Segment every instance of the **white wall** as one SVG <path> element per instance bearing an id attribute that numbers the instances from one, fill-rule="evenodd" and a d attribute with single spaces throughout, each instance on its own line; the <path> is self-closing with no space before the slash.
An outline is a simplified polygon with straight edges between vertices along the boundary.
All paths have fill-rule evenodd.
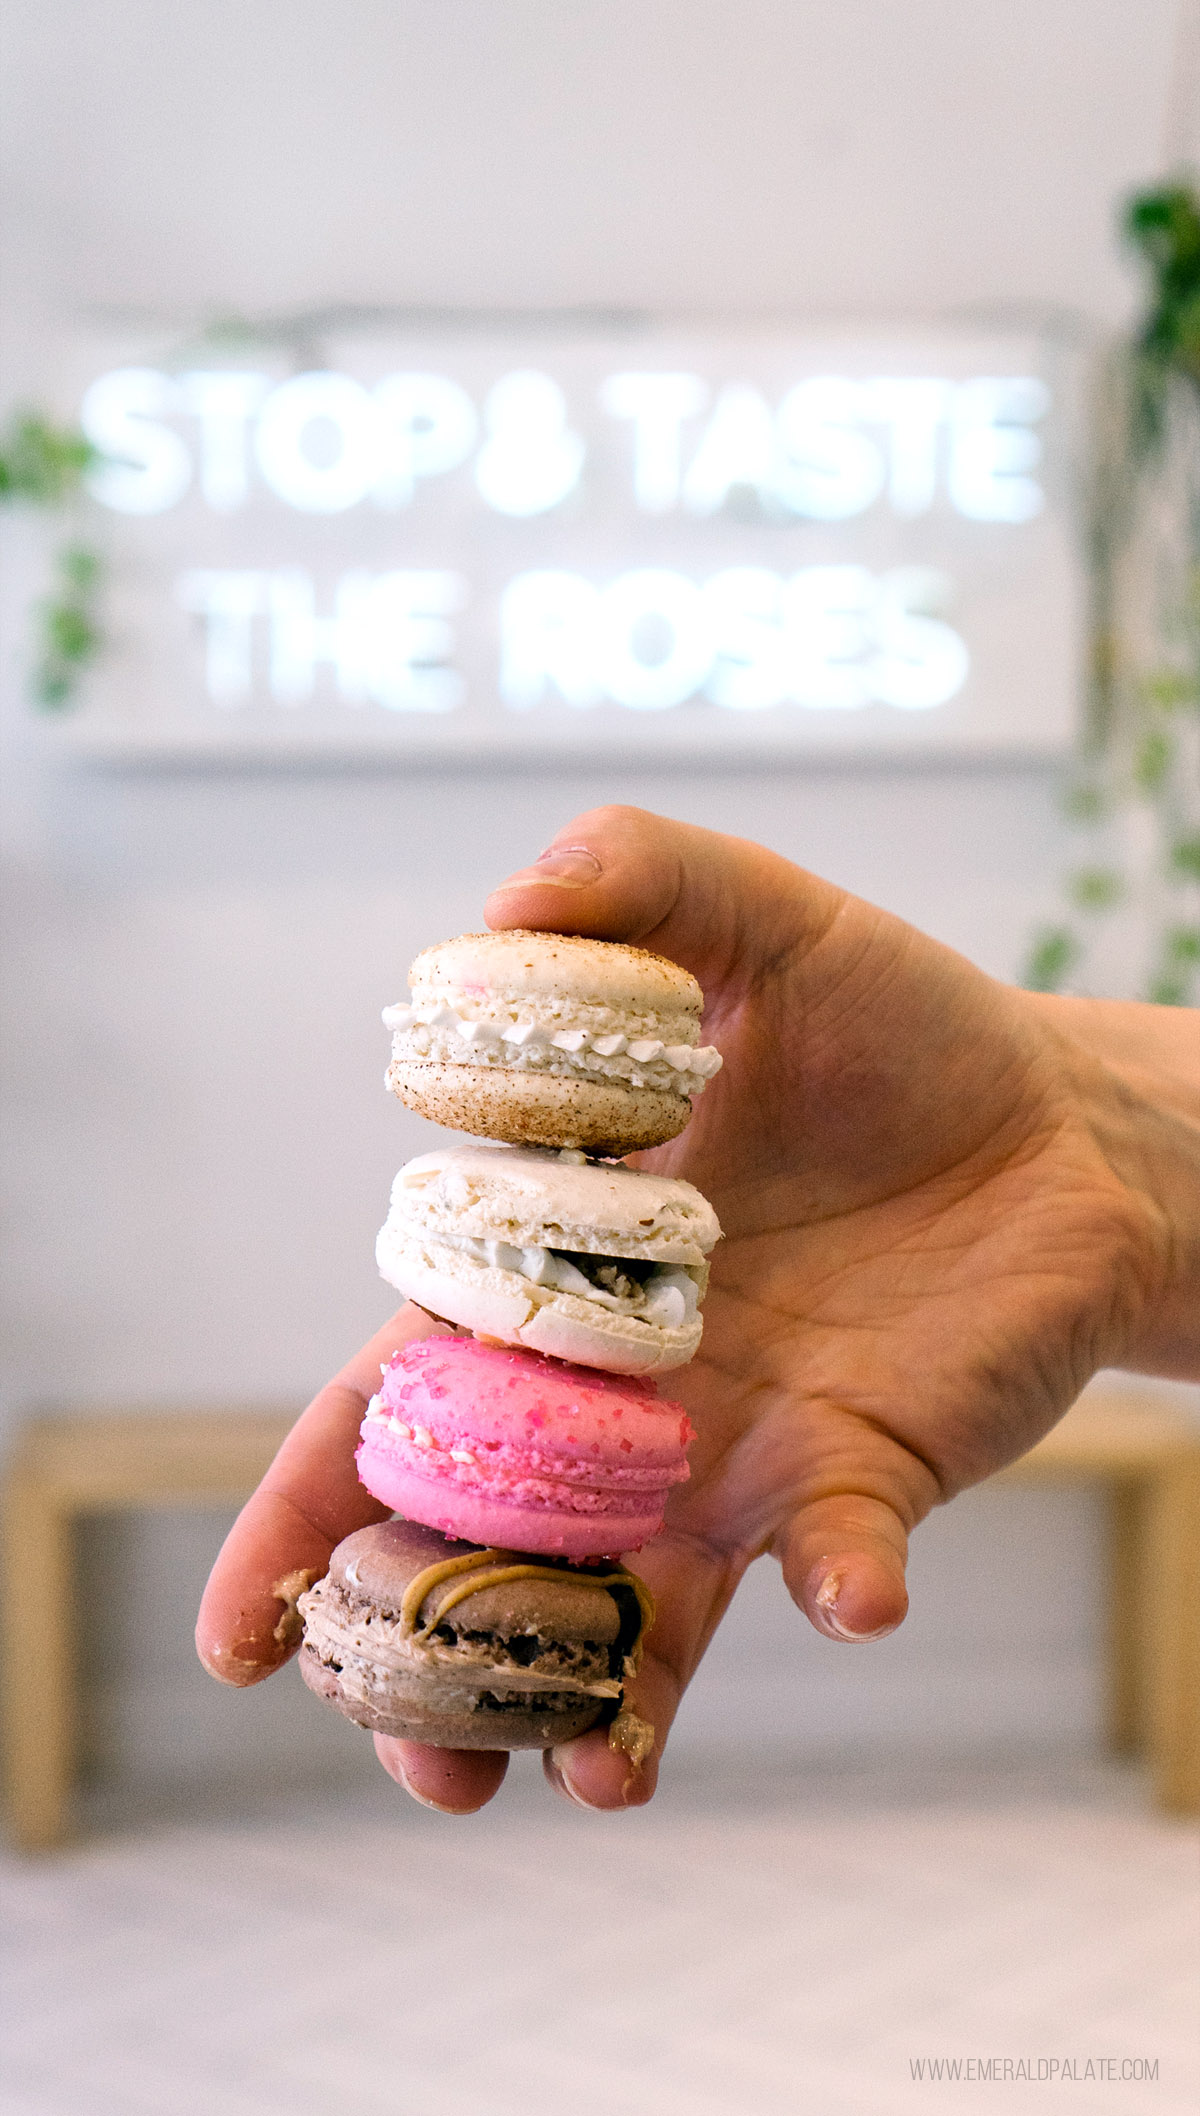
<path id="1" fill-rule="evenodd" d="M 941 0 L 517 0 L 176 0 L 167 28 L 159 0 L 8 0 L 0 104 L 11 254 L 22 258 L 29 285 L 58 306 L 264 312 L 342 301 L 499 307 L 589 303 L 710 312 L 918 313 L 1016 304 L 1113 313 L 1127 297 L 1110 236 L 1113 195 L 1160 168 L 1176 0 L 1006 0 L 1001 8 Z"/>
<path id="2" fill-rule="evenodd" d="M 1121 314 L 1130 287 L 1108 236 L 1114 195 L 1157 168 L 1174 7 L 1165 0 L 1017 0 L 997 11 L 932 0 L 620 0 L 581 10 L 550 0 L 360 0 L 351 11 L 300 0 L 182 0 L 165 16 L 151 0 L 9 0 L 0 117 L 7 161 L 5 396 L 36 394 L 47 333 L 99 306 L 170 316 L 342 303 L 525 307 L 596 303 L 741 316 L 1070 310 L 1093 322 Z M 1046 770 L 889 772 L 139 775 L 37 767 L 12 744 L 3 800 L 7 1274 L 5 1406 L 11 1418 L 37 1404 L 304 1396 L 388 1310 L 370 1255 L 391 1172 L 423 1130 L 384 1095 L 379 1017 L 419 945 L 477 921 L 484 892 L 581 806 L 621 798 L 760 839 L 912 918 L 1006 976 L 1053 893 L 1065 847 Z M 1092 1724 L 1095 1519 L 1085 1502 L 980 1495 L 926 1531 L 916 1562 L 925 1608 L 910 1636 L 853 1665 L 789 1628 L 795 1679 L 772 1724 L 792 1747 L 942 1725 L 949 1734 L 1077 1736 Z M 285 1690 L 246 1702 L 206 1689 L 187 1666 L 186 1609 L 213 1523 L 91 1539 L 88 1599 L 115 1598 L 119 1622 L 96 1638 L 98 1745 L 109 1758 L 264 1756 L 320 1740 Z M 720 1740 L 769 1673 L 783 1606 L 766 1571 L 715 1656 L 700 1726 Z M 4 715 L 20 721 L 14 631 L 27 577 L 11 538 Z M 1070 1589 L 1054 1617 L 1031 1589 L 1057 1546 Z"/>

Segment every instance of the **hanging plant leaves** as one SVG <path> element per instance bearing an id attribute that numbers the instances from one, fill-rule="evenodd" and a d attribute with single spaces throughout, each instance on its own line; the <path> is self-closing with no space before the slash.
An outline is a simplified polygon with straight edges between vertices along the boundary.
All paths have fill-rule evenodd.
<path id="1" fill-rule="evenodd" d="M 1147 274 L 1147 297 L 1140 325 L 1103 361 L 1097 395 L 1087 543 L 1092 579 L 1087 723 L 1076 778 L 1062 805 L 1071 824 L 1093 835 L 1093 857 L 1080 860 L 1066 879 L 1064 892 L 1074 919 L 1043 929 L 1032 942 L 1025 980 L 1034 989 L 1112 990 L 1104 972 L 1104 943 L 1110 929 L 1120 933 L 1115 982 L 1127 986 L 1131 941 L 1143 951 L 1142 992 L 1160 1004 L 1186 1005 L 1200 977 L 1200 904 L 1180 901 L 1200 886 L 1200 194 L 1184 181 L 1149 188 L 1132 199 L 1122 213 L 1123 231 Z"/>
<path id="2" fill-rule="evenodd" d="M 1096 913 L 1110 909 L 1121 900 L 1125 892 L 1124 879 L 1116 869 L 1091 867 L 1078 870 L 1069 878 L 1068 889 L 1072 901 L 1080 911 Z"/>
<path id="3" fill-rule="evenodd" d="M 1170 848 L 1169 865 L 1176 875 L 1200 882 L 1200 831 L 1189 836 L 1178 839 Z"/>
<path id="4" fill-rule="evenodd" d="M 1134 779 L 1143 792 L 1154 793 L 1162 787 L 1172 764 L 1174 752 L 1169 738 L 1160 730 L 1151 730 L 1138 745 L 1134 763 Z"/>
<path id="5" fill-rule="evenodd" d="M 1090 784 L 1078 784 L 1067 788 L 1062 798 L 1062 810 L 1068 820 L 1077 824 L 1089 824 L 1101 820 L 1108 810 L 1108 801 L 1103 788 Z"/>
<path id="6" fill-rule="evenodd" d="M 52 591 L 35 605 L 29 691 L 37 705 L 58 711 L 74 702 L 81 677 L 102 647 L 104 635 L 100 614 L 104 565 L 98 552 L 87 544 L 72 541 L 56 554 Z M 102 459 L 78 429 L 58 426 L 38 412 L 23 409 L 13 414 L 0 436 L 0 503 L 63 511 L 80 503 L 85 473 Z"/>
<path id="7" fill-rule="evenodd" d="M 1186 925 L 1171 928 L 1166 935 L 1166 951 L 1173 962 L 1181 966 L 1200 965 L 1200 925 Z"/>
<path id="8" fill-rule="evenodd" d="M 1188 372 L 1200 383 L 1200 203 L 1188 185 L 1176 184 L 1144 191 L 1131 199 L 1124 216 L 1126 235 L 1151 269 L 1153 284 L 1151 303 L 1136 342 L 1151 361 Z"/>
<path id="9" fill-rule="evenodd" d="M 59 506 L 76 495 L 85 472 L 98 460 L 97 453 L 83 435 L 75 429 L 55 427 L 49 420 L 29 410 L 15 413 L 0 436 L 0 501 L 20 501 L 46 507 Z"/>
<path id="10" fill-rule="evenodd" d="M 1075 934 L 1065 927 L 1056 927 L 1043 930 L 1033 941 L 1022 982 L 1031 991 L 1052 992 L 1060 990 L 1082 952 Z"/>

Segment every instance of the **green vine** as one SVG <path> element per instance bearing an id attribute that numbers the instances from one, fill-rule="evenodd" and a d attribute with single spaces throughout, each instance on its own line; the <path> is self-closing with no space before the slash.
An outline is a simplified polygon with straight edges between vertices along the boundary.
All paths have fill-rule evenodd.
<path id="1" fill-rule="evenodd" d="M 73 704 L 82 677 L 97 655 L 105 639 L 100 614 L 105 571 L 100 553 L 87 542 L 73 537 L 55 555 L 50 591 L 34 605 L 34 630 L 28 682 L 32 698 L 42 709 L 59 710 Z M 0 506 L 24 506 L 63 513 L 76 512 L 83 497 L 85 475 L 98 459 L 95 449 L 77 429 L 56 426 L 50 419 L 31 411 L 18 411 L 0 434 Z"/>
<path id="2" fill-rule="evenodd" d="M 1023 982 L 1034 990 L 1104 989 L 1103 952 L 1124 934 L 1125 952 L 1141 959 L 1117 981 L 1138 983 L 1140 995 L 1162 1004 L 1188 1004 L 1200 978 L 1200 196 L 1183 183 L 1137 194 L 1124 210 L 1123 231 L 1149 275 L 1149 301 L 1140 327 L 1105 362 L 1098 398 L 1094 476 L 1087 530 L 1092 593 L 1088 709 L 1079 765 L 1064 802 L 1068 820 L 1090 838 L 1088 855 L 1066 876 L 1067 915 L 1034 935 Z"/>

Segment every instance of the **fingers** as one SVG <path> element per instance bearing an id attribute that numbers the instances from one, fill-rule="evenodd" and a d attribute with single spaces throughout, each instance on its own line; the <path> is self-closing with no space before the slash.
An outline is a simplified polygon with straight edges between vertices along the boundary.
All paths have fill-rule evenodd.
<path id="1" fill-rule="evenodd" d="M 908 1535 L 898 1514 L 884 1501 L 853 1493 L 817 1500 L 799 1510 L 777 1537 L 774 1544 L 790 1594 L 819 1632 L 838 1641 L 864 1643 L 884 1637 L 901 1623 L 909 1607 L 905 1579 Z"/>
<path id="2" fill-rule="evenodd" d="M 314 1400 L 288 1436 L 256 1492 L 242 1510 L 222 1548 L 202 1598 L 196 1629 L 196 1647 L 203 1665 L 219 1680 L 240 1686 L 257 1683 L 284 1663 L 300 1644 L 301 1626 L 295 1607 L 297 1595 L 326 1572 L 333 1547 L 354 1530 L 388 1517 L 390 1510 L 374 1500 L 358 1480 L 354 1459 L 360 1426 L 383 1366 L 402 1345 L 436 1328 L 422 1311 L 407 1305 L 385 1327 Z"/>
<path id="3" fill-rule="evenodd" d="M 646 1803 L 655 1790 L 662 1751 L 681 1696 L 741 1578 L 742 1566 L 668 1531 L 633 1562 L 655 1597 L 655 1620 L 637 1677 L 625 1685 L 623 1704 L 652 1735 L 652 1749 L 640 1760 L 612 1742 L 604 1726 L 546 1753 L 543 1763 L 552 1786 L 576 1804 L 598 1810 L 618 1810 Z M 508 1756 L 499 1752 L 450 1751 L 376 1735 L 374 1748 L 384 1769 L 418 1801 L 446 1813 L 465 1814 L 478 1810 L 497 1792 L 505 1774 Z"/>
<path id="4" fill-rule="evenodd" d="M 626 1704 L 654 1728 L 653 1748 L 639 1767 L 600 1728 L 548 1752 L 544 1760 L 549 1783 L 578 1805 L 608 1812 L 644 1804 L 653 1796 L 665 1742 L 683 1694 L 744 1573 L 747 1560 L 669 1529 L 634 1563 L 656 1596 L 656 1617 L 637 1678 L 626 1687 Z M 816 1500 L 797 1513 L 775 1542 L 789 1589 L 819 1631 L 837 1640 L 864 1642 L 883 1637 L 902 1621 L 908 1605 L 904 1578 L 908 1536 L 899 1515 L 884 1502 L 858 1493 Z"/>
<path id="5" fill-rule="evenodd" d="M 545 1752 L 542 1763 L 550 1786 L 575 1804 L 596 1811 L 617 1811 L 646 1804 L 656 1791 L 663 1749 L 687 1680 L 657 1653 L 647 1650 L 636 1681 L 625 1686 L 624 1704 L 652 1734 L 652 1746 L 643 1758 L 616 1743 L 604 1726 Z"/>
<path id="6" fill-rule="evenodd" d="M 611 807 L 590 811 L 566 825 L 540 859 L 502 884 L 488 900 L 486 915 L 493 928 L 525 927 L 646 943 L 686 966 L 704 983 L 718 984 L 736 973 L 744 983 L 781 952 L 825 930 L 843 900 L 842 893 L 758 845 L 667 820 L 638 809 Z"/>
<path id="7" fill-rule="evenodd" d="M 742 1577 L 746 1563 L 668 1529 L 631 1562 L 654 1594 L 656 1611 L 637 1676 L 625 1685 L 623 1707 L 653 1731 L 652 1747 L 640 1762 L 624 1747 L 616 1746 L 603 1726 L 546 1753 L 546 1775 L 558 1791 L 581 1806 L 612 1812 L 646 1803 L 655 1791 L 663 1749 L 680 1700 Z"/>
<path id="8" fill-rule="evenodd" d="M 443 1813 L 461 1815 L 478 1811 L 496 1794 L 504 1778 L 509 1760 L 506 1753 L 494 1751 L 459 1751 L 433 1748 L 422 1744 L 378 1735 L 373 1738 L 376 1754 L 385 1771 L 419 1803 Z"/>

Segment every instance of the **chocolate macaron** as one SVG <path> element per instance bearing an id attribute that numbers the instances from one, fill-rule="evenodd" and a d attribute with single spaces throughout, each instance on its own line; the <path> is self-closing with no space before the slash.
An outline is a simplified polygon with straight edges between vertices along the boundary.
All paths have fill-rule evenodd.
<path id="1" fill-rule="evenodd" d="M 614 1731 L 629 1754 L 652 1738 L 651 1731 L 622 1710 L 623 1684 L 635 1671 L 654 1606 L 644 1585 L 619 1565 L 588 1569 L 449 1539 L 431 1528 L 397 1519 L 355 1532 L 334 1550 L 327 1575 L 299 1599 L 305 1630 L 299 1665 L 307 1685 L 354 1722 L 380 1733 L 443 1747 L 498 1750 L 549 1747 L 581 1734 L 600 1721 L 627 1721 Z"/>

